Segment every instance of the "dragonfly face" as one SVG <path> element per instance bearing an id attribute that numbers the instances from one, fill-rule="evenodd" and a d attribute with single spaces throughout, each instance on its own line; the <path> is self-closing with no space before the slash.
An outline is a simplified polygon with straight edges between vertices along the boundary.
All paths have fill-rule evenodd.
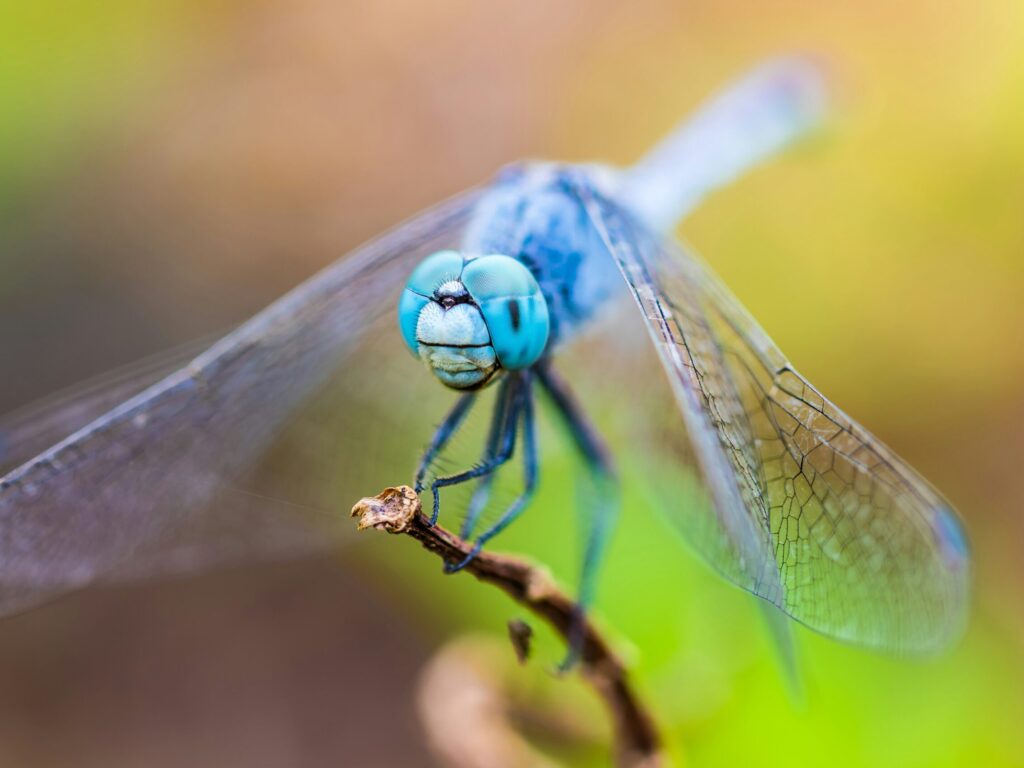
<path id="1" fill-rule="evenodd" d="M 524 265 L 509 256 L 497 255 L 467 258 L 454 251 L 442 251 L 425 258 L 412 273 L 399 301 L 399 323 L 405 342 L 414 355 L 420 358 L 444 385 L 461 390 L 472 390 L 484 387 L 502 370 L 522 370 L 534 364 L 545 351 L 550 333 L 550 322 L 546 301 L 534 277 Z"/>

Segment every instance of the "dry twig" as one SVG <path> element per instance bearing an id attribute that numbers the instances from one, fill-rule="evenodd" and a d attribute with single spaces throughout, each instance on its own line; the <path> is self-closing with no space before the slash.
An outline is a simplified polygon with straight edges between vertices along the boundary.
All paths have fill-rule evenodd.
<path id="1" fill-rule="evenodd" d="M 580 658 L 581 672 L 603 700 L 612 717 L 617 765 L 632 768 L 653 768 L 662 764 L 660 741 L 651 718 L 629 683 L 627 670 L 592 623 L 588 620 L 584 622 Z M 482 552 L 465 568 L 478 579 L 496 586 L 547 623 L 569 643 L 576 629 L 575 603 L 556 587 L 547 572 L 514 558 Z M 423 513 L 417 494 L 408 486 L 386 489 L 376 496 L 362 499 L 353 507 L 352 515 L 359 518 L 358 529 L 373 528 L 411 536 L 447 563 L 460 563 L 471 550 L 471 545 L 439 526 L 431 526 Z"/>

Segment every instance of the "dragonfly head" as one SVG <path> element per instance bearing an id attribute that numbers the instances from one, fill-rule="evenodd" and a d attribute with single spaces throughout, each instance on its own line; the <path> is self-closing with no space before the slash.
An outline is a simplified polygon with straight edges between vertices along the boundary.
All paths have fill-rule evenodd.
<path id="1" fill-rule="evenodd" d="M 494 255 L 467 258 L 455 251 L 440 251 L 424 259 L 411 274 L 399 301 L 398 318 L 404 340 L 413 354 L 422 360 L 442 383 L 456 389 L 473 389 L 485 386 L 502 370 L 519 370 L 533 365 L 545 351 L 550 331 L 549 315 L 545 299 L 533 275 L 522 263 L 508 256 Z"/>

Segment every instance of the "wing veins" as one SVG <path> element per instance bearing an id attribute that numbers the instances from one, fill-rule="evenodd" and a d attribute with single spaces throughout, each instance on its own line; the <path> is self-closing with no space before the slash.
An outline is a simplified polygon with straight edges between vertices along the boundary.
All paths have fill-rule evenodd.
<path id="1" fill-rule="evenodd" d="M 730 499 L 739 501 L 767 537 L 775 583 L 763 570 L 754 577 L 743 563 L 723 563 L 718 568 L 736 583 L 775 603 L 797 620 L 835 637 L 891 650 L 932 652 L 956 635 L 965 615 L 968 567 L 957 541 L 955 514 L 929 484 L 800 376 L 746 311 L 700 261 L 659 240 L 623 208 L 583 186 L 577 193 L 635 295 L 655 338 L 687 426 L 706 480 L 711 484 L 714 513 L 727 544 L 749 555 L 755 551 L 734 540 L 738 529 Z M 722 556 L 722 539 L 706 539 L 709 555 Z"/>

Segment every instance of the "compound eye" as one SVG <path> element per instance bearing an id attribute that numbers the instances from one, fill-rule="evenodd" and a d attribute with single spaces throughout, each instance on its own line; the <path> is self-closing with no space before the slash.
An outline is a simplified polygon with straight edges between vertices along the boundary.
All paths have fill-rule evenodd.
<path id="1" fill-rule="evenodd" d="M 467 261 L 460 278 L 483 315 L 497 357 L 502 366 L 509 370 L 523 369 L 533 365 L 545 351 L 550 332 L 549 312 L 542 292 L 533 275 L 521 262 L 505 255 L 489 255 Z"/>
<path id="2" fill-rule="evenodd" d="M 463 270 L 464 260 L 461 254 L 452 250 L 446 250 L 437 252 L 423 259 L 412 272 L 406 285 L 406 289 L 429 298 L 433 296 L 435 290 L 446 282 L 458 280 Z"/>
<path id="3" fill-rule="evenodd" d="M 463 269 L 464 259 L 458 252 L 450 250 L 437 252 L 423 259 L 412 272 L 399 300 L 398 313 L 399 324 L 404 341 L 414 356 L 418 356 L 418 343 L 416 337 L 416 329 L 419 316 L 422 310 L 431 299 L 436 289 L 446 282 L 458 279 Z"/>

